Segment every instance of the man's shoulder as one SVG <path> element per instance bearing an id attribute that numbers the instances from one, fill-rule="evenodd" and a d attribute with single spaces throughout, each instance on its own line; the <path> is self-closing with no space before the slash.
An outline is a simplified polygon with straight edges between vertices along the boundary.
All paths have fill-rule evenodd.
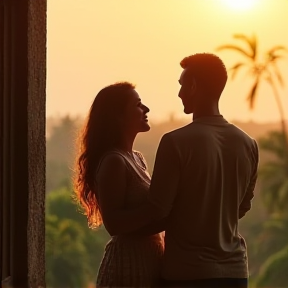
<path id="1" fill-rule="evenodd" d="M 233 141 L 234 145 L 240 147 L 240 146 L 244 147 L 249 151 L 253 151 L 254 154 L 257 154 L 259 149 L 258 150 L 258 145 L 256 139 L 255 139 L 245 131 L 236 125 L 231 123 L 230 124 L 231 130 L 230 130 L 232 135 L 231 139 L 233 139 Z"/>
<path id="2" fill-rule="evenodd" d="M 243 140 L 246 144 L 254 146 L 256 141 L 253 137 L 243 130 L 236 125 L 227 121 L 227 124 L 223 125 L 223 130 L 218 128 L 216 129 L 204 129 L 204 127 L 193 122 L 187 125 L 178 128 L 168 132 L 163 135 L 163 138 L 167 141 L 177 142 L 177 143 L 185 141 L 188 139 L 202 138 L 201 139 L 207 138 L 209 139 L 212 137 L 213 131 L 216 133 L 226 134 L 228 137 L 229 133 L 233 138 L 242 139 L 240 142 L 243 143 Z"/>
<path id="3" fill-rule="evenodd" d="M 245 138 L 249 141 L 254 142 L 255 140 L 254 138 L 245 131 L 236 125 L 232 123 L 230 123 L 231 129 L 233 129 L 234 133 L 237 133 L 240 137 L 240 135 L 244 138 Z"/>
<path id="4" fill-rule="evenodd" d="M 165 133 L 163 136 L 165 138 L 175 139 L 176 138 L 185 136 L 186 134 L 192 130 L 194 130 L 192 126 L 192 123 L 189 124 L 181 127 L 180 127 Z"/>

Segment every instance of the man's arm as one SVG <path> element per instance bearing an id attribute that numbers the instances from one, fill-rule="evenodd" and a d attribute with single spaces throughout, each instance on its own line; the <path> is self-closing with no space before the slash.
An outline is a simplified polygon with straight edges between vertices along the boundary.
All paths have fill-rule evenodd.
<path id="1" fill-rule="evenodd" d="M 245 216 L 246 213 L 251 209 L 252 203 L 251 203 L 254 196 L 254 191 L 258 175 L 259 154 L 258 146 L 255 140 L 254 139 L 253 155 L 252 153 L 253 161 L 253 165 L 252 172 L 249 184 L 245 195 L 244 198 L 241 203 L 239 209 L 239 219 L 240 219 Z"/>
<path id="2" fill-rule="evenodd" d="M 180 175 L 180 159 L 178 151 L 169 134 L 165 134 L 162 138 L 159 145 L 156 155 L 155 163 L 147 202 L 143 206 L 154 220 L 147 225 L 141 227 L 130 234 L 145 235 L 152 235 L 164 231 L 166 228 L 166 223 L 170 212 L 173 206 L 174 201 L 177 194 L 178 186 Z"/>
<path id="3" fill-rule="evenodd" d="M 173 207 L 174 201 L 177 195 L 178 187 L 180 176 L 181 169 L 180 160 L 180 154 L 170 134 L 165 134 L 162 138 L 159 145 L 156 156 L 154 168 L 149 193 L 149 198 L 150 202 L 154 204 L 157 213 L 157 217 L 159 220 L 168 216 L 171 211 Z"/>

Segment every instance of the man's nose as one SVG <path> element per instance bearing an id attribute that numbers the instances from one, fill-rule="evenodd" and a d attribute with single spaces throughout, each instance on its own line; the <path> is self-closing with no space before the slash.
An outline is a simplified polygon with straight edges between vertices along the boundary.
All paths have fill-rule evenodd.
<path id="1" fill-rule="evenodd" d="M 144 105 L 144 109 L 147 114 L 150 110 L 146 105 Z"/>

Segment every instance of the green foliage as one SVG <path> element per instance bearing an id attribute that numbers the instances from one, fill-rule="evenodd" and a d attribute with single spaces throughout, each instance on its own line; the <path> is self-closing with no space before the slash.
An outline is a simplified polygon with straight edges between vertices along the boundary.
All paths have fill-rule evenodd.
<path id="1" fill-rule="evenodd" d="M 50 129 L 49 134 L 47 138 L 47 159 L 60 163 L 64 163 L 73 164 L 73 160 L 75 149 L 74 143 L 77 139 L 78 128 L 80 119 L 78 118 L 73 118 L 67 115 L 67 116 L 58 119 L 58 123 L 54 124 Z"/>
<path id="2" fill-rule="evenodd" d="M 275 254 L 286 246 L 288 242 L 288 236 L 286 232 L 288 228 L 288 221 L 282 218 L 271 217 L 262 222 L 255 226 L 255 230 L 250 232 L 247 239 L 249 256 L 249 261 L 250 271 L 254 279 L 258 277 L 259 272 L 262 268 L 263 264 L 270 256 Z"/>
<path id="3" fill-rule="evenodd" d="M 46 190 L 48 193 L 53 190 L 57 189 L 60 187 L 64 187 L 71 188 L 71 180 L 72 176 L 71 169 L 69 169 L 68 165 L 64 163 L 59 163 L 58 161 L 54 161 L 47 159 L 46 164 Z"/>
<path id="4" fill-rule="evenodd" d="M 261 181 L 262 195 L 266 206 L 269 212 L 284 215 L 288 215 L 288 161 L 286 153 L 288 151 L 285 147 L 285 135 L 278 131 L 270 131 L 267 136 L 259 139 L 259 147 L 263 150 L 267 151 L 271 154 L 273 158 L 262 166 L 259 170 L 259 174 Z"/>
<path id="5" fill-rule="evenodd" d="M 60 220 L 54 215 L 50 216 L 47 216 L 46 223 L 46 280 L 49 287 L 58 288 L 69 287 L 71 288 L 86 287 L 89 281 L 89 270 L 91 269 L 88 265 L 88 254 L 86 248 L 83 243 L 84 235 L 83 231 L 80 225 L 74 221 L 68 219 Z"/>
<path id="6" fill-rule="evenodd" d="M 283 248 L 283 249 L 269 257 L 263 265 L 260 271 L 259 276 L 256 283 L 257 283 L 257 287 L 277 287 L 282 288 L 280 287 L 287 288 L 288 278 L 288 246 L 287 246 Z"/>
<path id="7" fill-rule="evenodd" d="M 261 225 L 261 229 L 259 234 L 255 239 L 256 254 L 259 261 L 265 264 L 260 265 L 260 274 L 257 278 L 257 287 L 270 287 L 268 286 L 287 287 L 282 285 L 287 284 L 287 273 L 283 273 L 288 266 L 288 255 L 287 251 L 288 235 L 287 233 L 288 227 L 288 171 L 287 150 L 285 146 L 285 136 L 282 132 L 276 131 L 270 131 L 266 136 L 259 139 L 259 146 L 261 150 L 270 153 L 270 159 L 259 168 L 259 176 L 261 183 L 261 195 L 270 217 Z"/>
<path id="8" fill-rule="evenodd" d="M 46 208 L 46 213 L 49 215 L 55 215 L 61 220 L 69 219 L 74 221 L 84 226 L 87 224 L 86 217 L 80 211 L 80 210 L 75 204 L 72 199 L 72 191 L 66 188 L 60 188 L 60 189 L 53 191 L 47 195 Z"/>
<path id="9" fill-rule="evenodd" d="M 105 244 L 108 240 L 109 236 L 104 228 L 94 231 L 88 229 L 87 224 L 86 217 L 78 211 L 77 207 L 72 200 L 72 191 L 66 188 L 61 188 L 58 190 L 52 191 L 47 195 L 46 204 L 46 262 L 47 274 L 46 279 L 49 287 L 57 288 L 64 287 L 85 287 L 90 282 L 95 282 L 99 265 L 103 255 L 103 251 Z"/>
<path id="10" fill-rule="evenodd" d="M 79 128 L 79 124 L 81 120 L 78 118 L 71 118 L 70 116 L 66 116 L 53 123 L 49 129 L 46 144 L 46 169 L 47 173 L 46 190 L 48 192 L 59 188 L 63 186 L 67 187 L 71 187 L 71 181 L 74 162 L 75 152 L 75 143 L 77 139 L 77 135 Z"/>

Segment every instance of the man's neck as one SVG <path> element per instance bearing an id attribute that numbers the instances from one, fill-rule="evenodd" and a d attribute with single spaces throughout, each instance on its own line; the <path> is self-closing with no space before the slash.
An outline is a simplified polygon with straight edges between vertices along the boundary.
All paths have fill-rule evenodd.
<path id="1" fill-rule="evenodd" d="M 221 115 L 219 110 L 218 106 L 212 106 L 214 107 L 209 107 L 205 109 L 197 110 L 193 113 L 193 120 L 197 119 L 198 118 L 204 117 L 219 116 Z"/>

